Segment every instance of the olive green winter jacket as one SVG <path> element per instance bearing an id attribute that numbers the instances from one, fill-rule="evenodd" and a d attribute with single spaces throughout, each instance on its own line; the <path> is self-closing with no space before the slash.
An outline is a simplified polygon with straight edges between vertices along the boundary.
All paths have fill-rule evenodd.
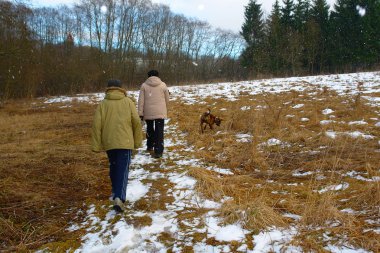
<path id="1" fill-rule="evenodd" d="M 120 88 L 112 87 L 107 89 L 105 98 L 98 106 L 95 113 L 92 130 L 92 150 L 96 151 L 116 149 L 135 149 L 141 146 L 142 140 L 142 129 L 140 119 L 137 112 L 136 107 L 132 100 L 126 96 L 126 91 Z"/>

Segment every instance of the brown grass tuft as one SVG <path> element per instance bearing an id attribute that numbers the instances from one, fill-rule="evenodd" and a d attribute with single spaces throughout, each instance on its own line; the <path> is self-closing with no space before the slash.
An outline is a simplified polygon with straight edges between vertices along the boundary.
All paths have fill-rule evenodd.
<path id="1" fill-rule="evenodd" d="M 321 226 L 323 227 L 328 225 L 328 223 L 338 222 L 341 224 L 345 224 L 352 223 L 351 217 L 339 211 L 337 201 L 335 195 L 330 193 L 322 194 L 315 193 L 311 194 L 304 205 L 304 210 L 301 216 L 302 216 L 301 222 L 305 225 Z"/>
<path id="2" fill-rule="evenodd" d="M 237 223 L 243 224 L 243 228 L 258 232 L 263 229 L 273 226 L 281 227 L 286 225 L 285 219 L 274 207 L 269 205 L 272 201 L 268 200 L 266 197 L 262 196 L 261 197 L 243 201 L 240 200 L 240 203 L 233 200 L 224 202 L 222 207 L 219 211 L 219 215 L 224 218 L 225 222 L 230 224 Z"/>

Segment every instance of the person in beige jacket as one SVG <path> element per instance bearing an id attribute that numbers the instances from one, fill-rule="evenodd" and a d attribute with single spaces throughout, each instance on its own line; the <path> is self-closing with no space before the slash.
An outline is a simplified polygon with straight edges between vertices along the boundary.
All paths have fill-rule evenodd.
<path id="1" fill-rule="evenodd" d="M 95 152 L 106 151 L 109 160 L 110 168 L 110 177 L 112 185 L 112 192 L 115 211 L 122 212 L 124 209 L 123 205 L 126 199 L 126 193 L 132 150 L 140 147 L 142 143 L 142 131 L 141 122 L 134 103 L 131 99 L 126 96 L 126 90 L 121 88 L 121 82 L 118 80 L 109 80 L 105 98 L 98 106 L 95 113 L 92 129 L 92 150 Z"/>
<path id="2" fill-rule="evenodd" d="M 138 102 L 138 113 L 141 119 L 141 120 L 145 120 L 147 127 L 146 131 L 147 145 L 147 149 L 149 152 L 153 152 L 153 157 L 158 158 L 162 156 L 164 148 L 164 121 L 167 117 L 167 112 L 169 100 L 169 92 L 167 87 L 165 83 L 159 78 L 159 74 L 157 70 L 150 70 L 148 73 L 148 79 L 141 85 Z"/>

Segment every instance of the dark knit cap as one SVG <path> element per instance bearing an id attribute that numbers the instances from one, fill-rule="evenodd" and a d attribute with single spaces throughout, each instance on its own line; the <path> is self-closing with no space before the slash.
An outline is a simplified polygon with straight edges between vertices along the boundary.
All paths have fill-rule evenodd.
<path id="1" fill-rule="evenodd" d="M 147 73 L 148 75 L 148 77 L 154 76 L 159 77 L 159 72 L 156 70 L 151 70 Z"/>
<path id="2" fill-rule="evenodd" d="M 112 79 L 113 80 L 109 80 L 107 86 L 108 87 L 120 87 L 121 89 L 121 82 L 120 80 Z"/>

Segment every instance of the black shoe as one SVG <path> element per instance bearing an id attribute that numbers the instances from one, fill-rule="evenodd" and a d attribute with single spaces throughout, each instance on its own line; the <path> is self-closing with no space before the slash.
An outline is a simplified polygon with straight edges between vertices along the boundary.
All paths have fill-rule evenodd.
<path id="1" fill-rule="evenodd" d="M 113 209 L 118 213 L 122 213 L 124 211 L 124 207 L 122 202 L 119 198 L 115 198 L 114 201 Z"/>
<path id="2" fill-rule="evenodd" d="M 162 156 L 162 152 L 161 154 L 157 153 L 154 153 L 153 156 L 155 158 L 161 158 Z"/>

